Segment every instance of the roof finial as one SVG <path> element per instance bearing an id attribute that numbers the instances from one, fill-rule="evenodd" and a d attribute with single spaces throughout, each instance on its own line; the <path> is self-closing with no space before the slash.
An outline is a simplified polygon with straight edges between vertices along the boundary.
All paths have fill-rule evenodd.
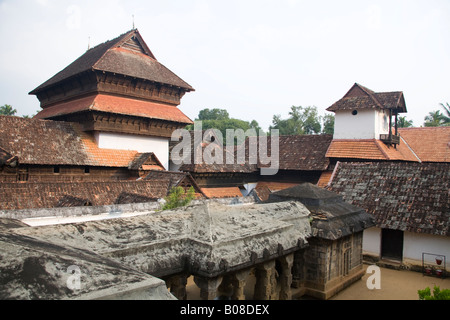
<path id="1" fill-rule="evenodd" d="M 134 13 L 132 16 L 132 21 L 133 25 L 132 30 L 135 30 L 135 26 L 134 17 Z"/>
<path id="2" fill-rule="evenodd" d="M 90 48 L 90 35 L 88 38 L 88 46 L 87 50 L 91 49 Z"/>

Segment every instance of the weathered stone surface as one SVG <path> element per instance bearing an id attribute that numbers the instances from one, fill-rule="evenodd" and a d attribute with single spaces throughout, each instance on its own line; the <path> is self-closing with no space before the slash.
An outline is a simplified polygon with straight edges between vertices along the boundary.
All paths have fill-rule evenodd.
<path id="1" fill-rule="evenodd" d="M 292 202 L 282 203 L 241 205 L 229 206 L 213 203 L 192 206 L 174 210 L 117 219 L 35 227 L 24 227 L 19 223 L 2 223 L 15 227 L 6 231 L 0 239 L 2 260 L 1 269 L 4 298 L 82 298 L 86 296 L 97 298 L 106 297 L 118 297 L 134 283 L 139 287 L 127 292 L 141 292 L 138 283 L 149 285 L 149 281 L 155 281 L 151 295 L 171 297 L 167 290 L 157 289 L 165 283 L 141 272 L 161 277 L 185 271 L 206 278 L 214 278 L 224 273 L 237 270 L 287 254 L 307 245 L 307 238 L 312 234 L 308 218 L 309 211 L 300 203 Z M 64 271 L 71 265 L 80 266 L 82 283 L 86 282 L 83 291 L 76 294 L 67 289 L 65 282 L 68 276 Z M 24 270 L 31 262 L 34 272 L 30 278 Z M 33 279 L 30 285 L 27 279 Z M 125 288 L 119 287 L 126 284 Z"/>
<path id="2" fill-rule="evenodd" d="M 301 203 L 288 203 L 260 204 L 228 206 L 215 203 L 209 203 L 187 207 L 175 210 L 132 217 L 62 225 L 44 226 L 36 228 L 23 228 L 17 231 L 24 235 L 34 236 L 49 241 L 75 247 L 82 247 L 105 256 L 113 258 L 129 266 L 156 276 L 163 276 L 183 271 L 187 267 L 193 273 L 205 276 L 213 276 L 228 270 L 232 270 L 246 264 L 250 265 L 279 255 L 279 243 L 285 251 L 296 249 L 299 241 L 307 246 L 306 239 L 311 232 L 307 216 L 309 212 Z M 251 262 L 252 251 L 256 254 Z"/>
<path id="3" fill-rule="evenodd" d="M 163 281 L 147 274 L 137 271 L 94 253 L 85 250 L 63 246 L 35 238 L 18 234 L 4 229 L 0 234 L 0 299 L 138 299 L 175 299 L 168 291 Z"/>

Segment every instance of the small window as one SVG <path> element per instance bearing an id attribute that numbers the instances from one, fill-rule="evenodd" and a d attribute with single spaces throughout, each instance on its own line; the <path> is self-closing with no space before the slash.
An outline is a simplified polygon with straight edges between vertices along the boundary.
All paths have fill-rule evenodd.
<path id="1" fill-rule="evenodd" d="M 60 172 L 60 167 L 58 166 L 54 166 L 53 170 L 54 174 L 59 174 Z"/>
<path id="2" fill-rule="evenodd" d="M 352 113 L 352 115 L 356 116 L 358 113 L 358 111 L 357 110 L 353 110 Z"/>
<path id="3" fill-rule="evenodd" d="M 87 174 L 91 173 L 90 172 L 90 167 L 86 166 L 84 169 L 84 173 Z"/>

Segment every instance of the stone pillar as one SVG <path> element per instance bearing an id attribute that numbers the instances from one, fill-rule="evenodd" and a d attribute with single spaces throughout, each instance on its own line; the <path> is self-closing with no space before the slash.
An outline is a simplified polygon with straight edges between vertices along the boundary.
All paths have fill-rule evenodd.
<path id="1" fill-rule="evenodd" d="M 293 276 L 292 278 L 292 270 L 294 258 L 294 254 L 290 254 L 280 258 L 279 261 L 281 263 L 281 267 L 280 282 L 281 288 L 279 298 L 281 300 L 291 300 L 292 298 L 292 292 L 291 288 Z"/>
<path id="2" fill-rule="evenodd" d="M 171 277 L 168 281 L 170 285 L 170 292 L 179 300 L 186 300 L 187 298 L 186 290 L 187 280 L 187 275 L 185 274 L 181 274 Z"/>
<path id="3" fill-rule="evenodd" d="M 233 274 L 234 278 L 233 284 L 234 290 L 232 297 L 233 300 L 245 300 L 244 288 L 245 288 L 247 278 L 249 274 L 251 269 L 245 269 L 236 272 Z"/>
<path id="4" fill-rule="evenodd" d="M 199 276 L 194 276 L 194 281 L 196 284 L 200 289 L 200 295 L 201 299 L 206 300 L 212 300 L 217 297 L 218 293 L 218 288 L 222 281 L 222 277 L 207 278 Z"/>
<path id="5" fill-rule="evenodd" d="M 275 261 L 273 260 L 261 264 L 255 267 L 255 272 L 256 282 L 254 292 L 254 300 L 270 300 L 273 295 L 273 276 L 275 276 Z"/>

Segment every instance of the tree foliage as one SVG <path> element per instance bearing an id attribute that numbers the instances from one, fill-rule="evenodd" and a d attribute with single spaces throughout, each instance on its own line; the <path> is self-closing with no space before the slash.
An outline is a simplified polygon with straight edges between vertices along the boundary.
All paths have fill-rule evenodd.
<path id="1" fill-rule="evenodd" d="M 444 126 L 445 124 L 445 122 L 443 118 L 443 114 L 438 110 L 436 111 L 432 111 L 423 119 L 425 120 L 424 125 L 426 127 L 435 127 Z"/>
<path id="2" fill-rule="evenodd" d="M 270 129 L 278 129 L 281 136 L 282 135 L 293 135 L 314 134 L 325 133 L 332 134 L 334 130 L 334 116 L 330 114 L 323 117 L 318 114 L 317 107 L 313 106 L 304 107 L 300 106 L 292 106 L 287 119 L 281 119 L 281 115 L 274 115 Z M 322 129 L 322 121 L 323 123 L 323 132 Z"/>
<path id="3" fill-rule="evenodd" d="M 180 186 L 172 188 L 168 196 L 163 199 L 166 201 L 162 209 L 165 210 L 173 209 L 184 206 L 188 205 L 195 197 L 195 191 L 192 185 L 186 193 L 184 188 Z"/>
<path id="4" fill-rule="evenodd" d="M 0 106 L 0 115 L 12 116 L 16 114 L 17 112 L 18 111 L 11 106 L 11 105 L 6 104 L 2 106 Z"/>
<path id="5" fill-rule="evenodd" d="M 207 108 L 200 111 L 198 116 L 198 120 L 226 120 L 230 119 L 229 114 L 225 109 L 217 109 L 219 108 L 209 109 Z"/>
<path id="6" fill-rule="evenodd" d="M 441 290 L 440 287 L 435 285 L 433 291 L 433 295 L 431 292 L 430 288 L 428 287 L 422 290 L 418 290 L 419 300 L 450 300 L 450 289 L 445 289 Z"/>
<path id="7" fill-rule="evenodd" d="M 334 130 L 335 118 L 334 116 L 330 114 L 326 114 L 323 118 L 323 131 L 321 131 L 325 134 L 334 134 Z"/>
<path id="8" fill-rule="evenodd" d="M 425 118 L 424 126 L 426 127 L 430 127 L 449 126 L 450 124 L 450 104 L 448 103 L 445 104 L 441 103 L 441 107 L 445 110 L 442 114 L 440 110 L 433 111 L 429 113 Z"/>
<path id="9" fill-rule="evenodd" d="M 398 117 L 398 127 L 400 128 L 404 128 L 413 127 L 413 121 L 411 120 L 407 120 L 406 116 L 402 116 Z"/>
<path id="10" fill-rule="evenodd" d="M 249 129 L 255 129 L 257 134 L 261 128 L 256 120 L 248 121 L 232 118 L 229 117 L 229 113 L 224 109 L 209 109 L 207 108 L 200 111 L 197 119 L 202 121 L 202 130 L 215 129 L 219 131 L 222 135 L 223 139 L 223 143 L 226 143 L 226 130 L 231 129 L 235 130 L 237 129 L 241 129 L 245 132 Z M 185 128 L 189 130 L 194 130 L 194 125 L 190 125 Z M 235 141 L 235 144 L 243 142 L 241 141 Z"/>

